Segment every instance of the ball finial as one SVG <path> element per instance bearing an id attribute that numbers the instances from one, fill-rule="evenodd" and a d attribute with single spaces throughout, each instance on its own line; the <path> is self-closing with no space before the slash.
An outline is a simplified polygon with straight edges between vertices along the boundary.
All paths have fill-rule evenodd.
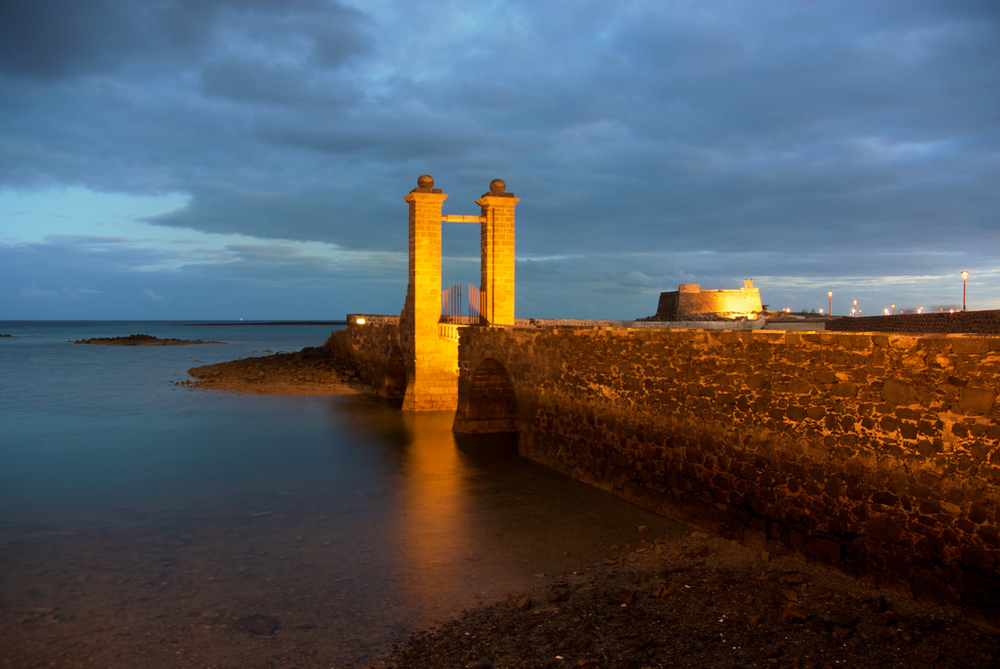
<path id="1" fill-rule="evenodd" d="M 424 188 L 428 189 L 433 188 L 434 184 L 434 180 L 432 176 L 428 174 L 421 174 L 417 180 L 417 184 L 419 188 Z"/>
<path id="2" fill-rule="evenodd" d="M 505 194 L 506 189 L 506 185 L 504 181 L 500 179 L 495 179 L 490 182 L 490 195 L 496 196 Z"/>

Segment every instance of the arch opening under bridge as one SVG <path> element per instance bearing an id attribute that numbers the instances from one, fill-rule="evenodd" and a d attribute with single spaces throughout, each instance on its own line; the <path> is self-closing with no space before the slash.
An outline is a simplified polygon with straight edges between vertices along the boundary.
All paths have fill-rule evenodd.
<path id="1" fill-rule="evenodd" d="M 454 431 L 458 433 L 472 434 L 493 433 L 512 433 L 518 431 L 519 417 L 517 398 L 511 378 L 505 367 L 494 358 L 486 358 L 479 363 L 469 382 L 468 393 L 462 393 L 460 388 L 460 401 L 454 424 Z"/>

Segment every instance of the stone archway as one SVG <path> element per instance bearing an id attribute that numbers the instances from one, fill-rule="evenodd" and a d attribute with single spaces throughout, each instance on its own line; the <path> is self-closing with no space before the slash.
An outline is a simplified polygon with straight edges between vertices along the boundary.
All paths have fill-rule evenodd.
<path id="1" fill-rule="evenodd" d="M 514 325 L 514 211 L 519 199 L 508 193 L 503 179 L 493 179 L 489 191 L 476 201 L 481 209 L 479 216 L 442 215 L 442 203 L 449 196 L 434 186 L 434 178 L 424 173 L 418 178 L 417 185 L 404 199 L 409 205 L 409 256 L 407 293 L 400 324 L 400 339 L 407 363 L 408 385 L 402 409 L 416 411 L 453 410 L 456 406 L 458 346 L 453 334 L 441 333 L 441 222 L 479 223 L 480 228 L 481 254 L 480 325 Z"/>
<path id="2" fill-rule="evenodd" d="M 453 430 L 458 433 L 474 434 L 489 433 L 509 433 L 518 431 L 518 410 L 516 394 L 509 374 L 500 362 L 492 358 L 487 358 L 480 362 L 469 383 L 467 394 L 460 391 L 459 404 Z"/>
<path id="3" fill-rule="evenodd" d="M 388 399 L 402 399 L 405 395 L 407 384 L 407 373 L 405 361 L 402 350 L 399 346 L 393 346 L 390 352 L 387 360 L 385 378 L 382 395 Z"/>

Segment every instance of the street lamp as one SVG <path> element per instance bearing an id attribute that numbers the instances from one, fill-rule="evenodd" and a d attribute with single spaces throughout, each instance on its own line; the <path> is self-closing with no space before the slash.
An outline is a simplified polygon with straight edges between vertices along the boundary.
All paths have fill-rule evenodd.
<path id="1" fill-rule="evenodd" d="M 967 279 L 970 273 L 966 270 L 964 270 L 960 273 L 963 279 L 963 305 L 962 310 L 966 312 L 966 297 Z"/>
<path id="2" fill-rule="evenodd" d="M 832 318 L 832 299 L 833 291 L 831 290 L 832 291 L 828 291 L 828 302 L 829 300 L 828 309 L 828 313 Z"/>
<path id="3" fill-rule="evenodd" d="M 854 309 L 852 311 L 852 315 L 854 315 L 857 311 L 857 307 L 858 301 L 855 299 L 853 302 Z"/>
<path id="4" fill-rule="evenodd" d="M 894 302 L 891 306 L 892 312 L 891 310 L 891 315 L 894 315 L 894 313 L 896 305 Z"/>

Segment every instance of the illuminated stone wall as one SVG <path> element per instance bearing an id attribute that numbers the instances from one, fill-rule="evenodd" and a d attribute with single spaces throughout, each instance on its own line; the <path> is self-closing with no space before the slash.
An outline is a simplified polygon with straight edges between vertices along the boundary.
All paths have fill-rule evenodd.
<path id="1" fill-rule="evenodd" d="M 441 314 L 441 242 L 442 204 L 448 196 L 434 186 L 433 178 L 423 174 L 418 181 L 418 186 L 404 198 L 409 206 L 409 270 L 407 293 L 400 323 L 400 341 L 407 370 L 407 385 L 404 401 L 404 409 L 418 411 L 454 409 L 457 390 L 456 360 L 458 343 L 439 337 L 438 325 Z"/>
<path id="2" fill-rule="evenodd" d="M 918 337 L 820 332 L 509 328 L 470 328 L 461 334 L 458 418 L 483 412 L 469 404 L 483 401 L 473 382 L 481 365 L 506 371 L 514 387 L 522 452 L 533 459 L 661 513 L 759 547 L 791 553 L 920 597 L 961 603 L 971 614 L 996 618 L 1000 601 L 1000 403 L 1000 337 Z"/>
<path id="3" fill-rule="evenodd" d="M 403 371 L 390 369 L 390 359 L 394 358 L 393 351 L 400 348 L 400 318 L 396 316 L 357 314 L 349 314 L 347 320 L 347 325 L 345 329 L 334 332 L 324 345 L 324 348 L 339 356 L 351 361 L 361 381 L 372 389 L 376 395 L 398 399 L 402 396 L 396 384 L 388 382 L 403 373 L 405 390 L 405 366 Z M 399 363 L 405 365 L 399 350 Z M 358 324 L 360 318 L 363 322 Z"/>
<path id="4" fill-rule="evenodd" d="M 935 312 L 923 314 L 906 314 L 853 318 L 843 317 L 826 320 L 826 329 L 830 331 L 911 333 L 969 333 L 987 335 L 1000 335 L 1000 310 L 979 310 L 953 313 Z"/>
<path id="5" fill-rule="evenodd" d="M 481 208 L 481 315 L 485 324 L 510 325 L 515 323 L 515 205 L 521 200 L 506 192 L 506 184 L 501 180 L 497 179 L 490 183 L 490 191 L 477 201 Z"/>

